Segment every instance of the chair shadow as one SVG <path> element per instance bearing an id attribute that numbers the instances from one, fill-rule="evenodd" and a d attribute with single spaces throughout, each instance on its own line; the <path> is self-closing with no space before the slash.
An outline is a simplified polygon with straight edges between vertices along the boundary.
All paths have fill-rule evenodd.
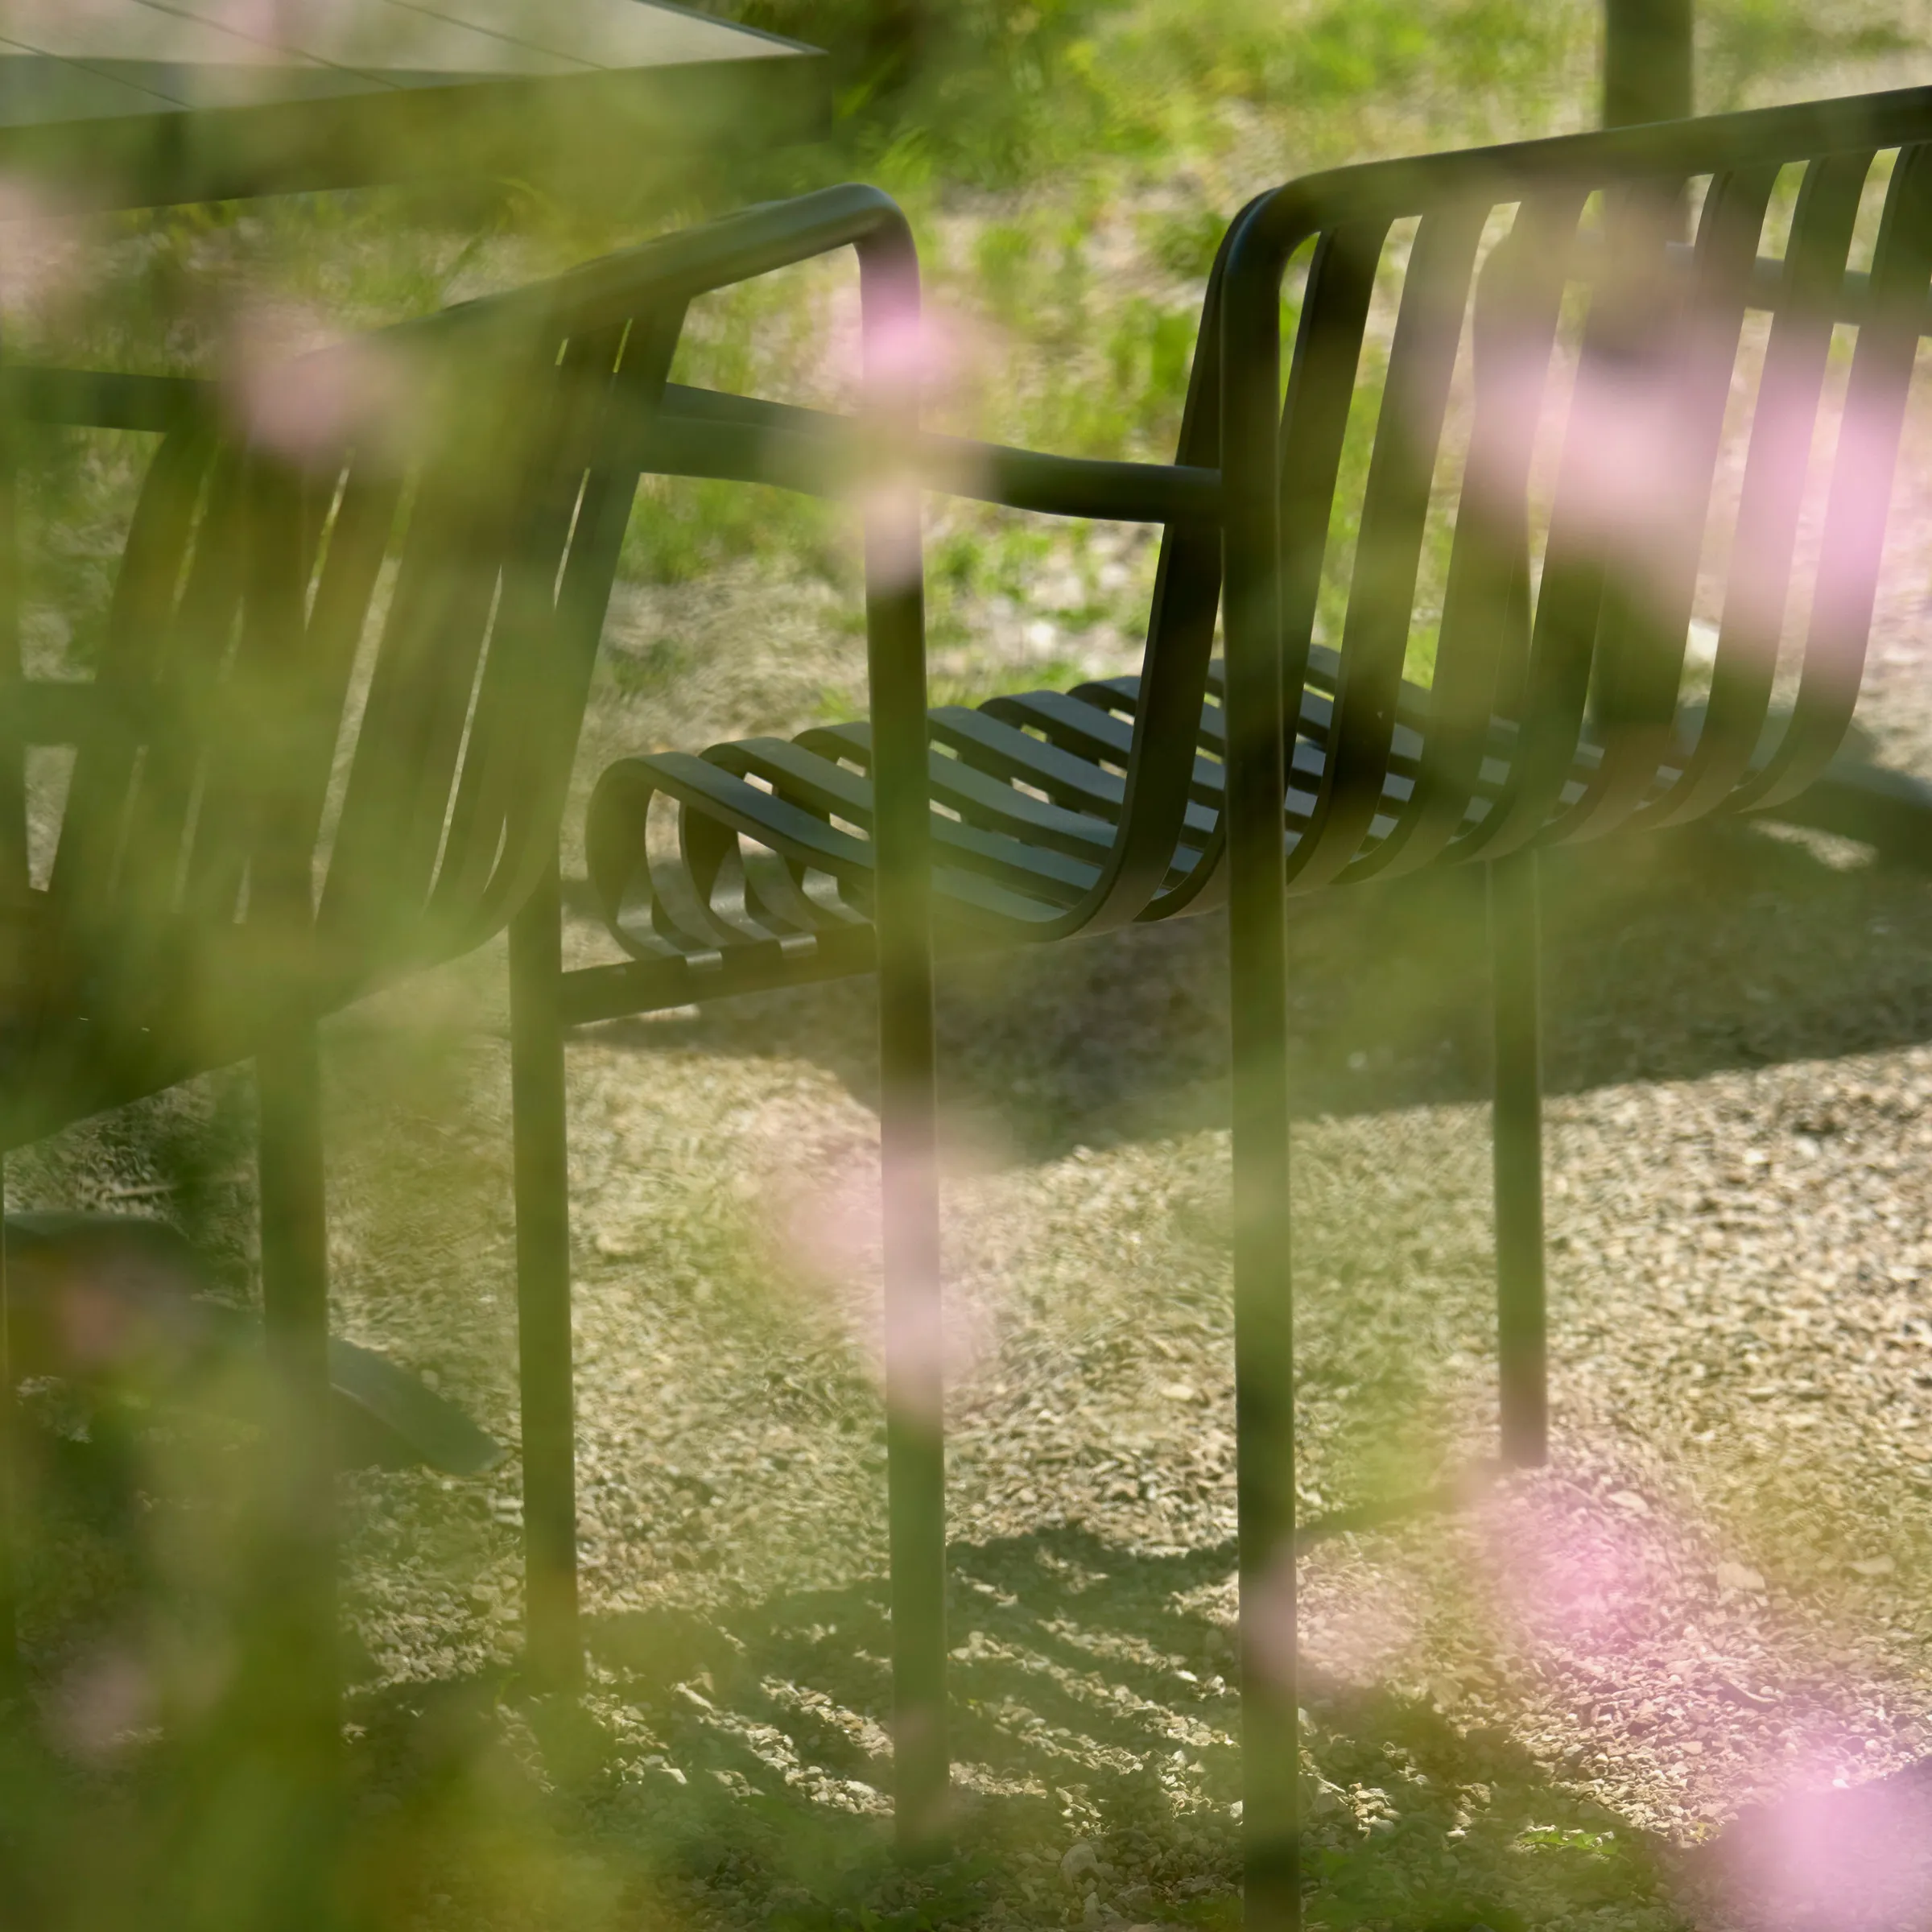
<path id="1" fill-rule="evenodd" d="M 1848 843 L 1748 822 L 1723 822 L 1546 857 L 1542 866 L 1546 1086 L 1554 1094 L 1890 1049 L 1932 1038 L 1932 888 L 1923 874 L 1877 862 Z M 948 960 L 939 980 L 942 1083 L 948 1111 L 1017 1161 L 1225 1125 L 1228 1117 L 1225 921 L 1212 916 L 1026 952 Z M 1470 868 L 1297 899 L 1290 913 L 1294 1094 L 1303 1118 L 1486 1099 L 1489 1001 L 1483 869 Z M 868 979 L 719 1001 L 672 1024 L 611 1022 L 584 1035 L 642 1052 L 699 1048 L 740 1055 L 804 1055 L 827 1067 L 869 1105 L 877 1097 L 873 988 Z"/>
<path id="2" fill-rule="evenodd" d="M 952 1855 L 913 1868 L 894 1857 L 885 1808 L 889 1637 L 883 1583 L 873 1576 L 702 1612 L 624 1611 L 590 1620 L 592 1691 L 582 1700 L 509 1699 L 530 1737 L 550 1830 L 593 1846 L 613 1894 L 786 1928 L 930 1927 L 953 1923 L 1234 1926 L 1238 1921 L 1238 1713 L 1230 1632 L 1207 1605 L 1231 1575 L 1232 1546 L 1149 1554 L 1073 1527 L 954 1547 L 951 1608 L 952 1744 L 961 1794 Z M 1653 1903 L 1670 1881 L 1670 1855 L 1616 1814 L 1575 1794 L 1500 1733 L 1464 1729 L 1417 1699 L 1333 1682 L 1305 1667 L 1301 1690 L 1311 1720 L 1307 1853 L 1311 1924 L 1448 1932 L 1486 1925 L 1495 1932 L 1608 1905 Z M 357 1710 L 365 1755 L 387 1785 L 460 1790 L 501 1746 L 489 1712 L 503 1689 L 475 1682 L 385 1688 Z"/>

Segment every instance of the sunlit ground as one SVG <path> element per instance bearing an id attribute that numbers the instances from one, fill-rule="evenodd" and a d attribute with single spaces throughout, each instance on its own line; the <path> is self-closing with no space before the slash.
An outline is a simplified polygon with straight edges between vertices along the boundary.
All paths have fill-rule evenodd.
<path id="1" fill-rule="evenodd" d="M 1232 1450 L 1218 931 L 1210 926 L 1070 952 L 948 990 L 955 1689 L 963 1857 L 908 1879 L 886 1858 L 882 1472 L 873 1330 L 869 1016 L 862 989 L 830 989 L 593 1032 L 573 1051 L 582 1497 L 593 1685 L 578 1716 L 519 1694 L 515 1483 L 365 1474 L 348 1487 L 364 1808 L 406 1834 L 395 1922 L 512 1925 L 584 1910 L 828 1924 L 865 1909 L 915 1922 L 1210 1920 L 1233 1909 Z M 1932 906 L 1922 885 L 1743 833 L 1553 880 L 1552 1236 L 1557 1447 L 1550 1472 L 1483 1488 L 1475 1474 L 1492 1441 L 1485 1117 L 1477 1094 L 1467 903 L 1331 905 L 1307 919 L 1298 1178 L 1302 1509 L 1320 1535 L 1304 1560 L 1302 1651 L 1319 1909 L 1330 1923 L 1725 1923 L 1727 1825 L 1749 1802 L 1887 1777 L 1925 1751 L 1928 1230 L 1913 1167 L 1927 1126 Z M 445 1022 L 440 1046 L 398 1083 L 393 1034 L 374 1017 L 341 1023 L 332 1042 L 342 1327 L 422 1368 L 506 1437 L 515 1430 L 501 1046 L 418 995 L 381 1018 Z M 109 1697 L 142 1613 L 107 1580 L 43 1639 L 55 1748 L 83 1781 L 132 1776 L 146 1745 Z M 1824 1925 L 1911 1922 L 1845 1913 L 1842 1875 L 1799 1868 L 1780 1896 L 1826 1896 Z M 138 1187 L 126 1164 L 92 1170 L 93 1187 Z M 45 1605 L 73 1611 L 72 1579 L 51 1578 Z M 1858 1832 L 1824 1823 L 1825 1862 Z"/>

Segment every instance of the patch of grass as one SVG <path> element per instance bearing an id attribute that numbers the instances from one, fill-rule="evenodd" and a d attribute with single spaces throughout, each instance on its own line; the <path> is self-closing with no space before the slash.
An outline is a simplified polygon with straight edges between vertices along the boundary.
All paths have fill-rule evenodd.
<path id="1" fill-rule="evenodd" d="M 1907 52 L 1918 43 L 1893 10 L 1869 7 L 1851 11 L 1847 17 L 1822 17 L 1819 8 L 1794 0 L 1711 0 L 1699 13 L 1699 78 L 1703 107 L 1709 112 L 1744 105 L 1756 85 L 1789 71 Z"/>
<path id="2" fill-rule="evenodd" d="M 1213 210 L 1203 208 L 1146 217 L 1139 225 L 1140 243 L 1151 259 L 1171 275 L 1205 283 L 1227 225 L 1225 216 Z"/>
<path id="3" fill-rule="evenodd" d="M 837 513 L 818 500 L 785 491 L 702 479 L 646 479 L 625 535 L 622 574 L 641 582 L 663 584 L 691 582 L 727 564 L 755 555 L 836 582 L 843 572 L 844 551 Z"/>
<path id="4" fill-rule="evenodd" d="M 613 684 L 623 695 L 632 697 L 654 696 L 670 689 L 690 672 L 695 662 L 694 654 L 686 642 L 675 637 L 654 638 L 641 649 L 607 652 Z"/>
<path id="5" fill-rule="evenodd" d="M 1018 665 L 994 667 L 982 674 L 935 678 L 929 687 L 931 704 L 977 706 L 993 696 L 1041 690 L 1063 690 L 1082 681 L 1088 675 L 1084 667 L 1071 659 L 1051 657 Z"/>

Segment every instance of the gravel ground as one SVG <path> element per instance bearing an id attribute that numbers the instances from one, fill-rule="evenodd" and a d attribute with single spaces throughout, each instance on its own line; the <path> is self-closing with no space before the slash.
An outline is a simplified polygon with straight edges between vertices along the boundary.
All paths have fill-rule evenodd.
<path id="1" fill-rule="evenodd" d="M 1918 1176 L 1932 1144 L 1932 890 L 1839 842 L 1739 828 L 1624 848 L 1546 869 L 1554 1455 L 1547 1471 L 1496 1480 L 1484 1469 L 1494 1433 L 1480 899 L 1467 881 L 1315 900 L 1297 914 L 1298 1278 L 1308 1799 L 1324 1921 L 1335 1925 L 1908 1927 L 1932 1923 L 1932 1874 L 1900 1866 L 1898 1848 L 1931 1843 L 1932 1203 Z M 575 1714 L 517 1690 L 516 1478 L 353 1477 L 350 1612 L 364 1651 L 357 1709 L 380 1788 L 419 1789 L 426 1749 L 465 1765 L 459 1825 L 418 1845 L 407 1881 L 422 1924 L 927 1924 L 1224 1923 L 1235 1907 L 1232 1451 L 1222 931 L 1207 922 L 947 974 L 944 992 L 959 1858 L 909 1875 L 886 1855 L 883 1455 L 876 1379 L 875 1128 L 869 989 L 828 987 L 589 1030 L 571 1051 L 582 1514 L 593 1684 Z M 500 960 L 490 955 L 349 1014 L 330 1030 L 337 1298 L 343 1331 L 423 1370 L 508 1439 L 516 1433 Z M 14 1196 L 138 1199 L 171 1147 L 196 1146 L 206 1184 L 183 1208 L 220 1241 L 235 1218 L 233 1116 L 203 1096 L 136 1133 L 97 1128 L 14 1176 Z M 1932 770 L 1932 710 L 1901 645 L 1875 670 L 1865 726 L 1889 758 Z M 589 758 L 646 722 L 608 704 Z M 809 661 L 765 701 L 781 716 L 817 684 Z M 722 631 L 742 620 L 729 591 L 699 615 Z"/>
<path id="2" fill-rule="evenodd" d="M 1932 1817 L 1919 1765 L 1931 1749 L 1932 1227 L 1919 1174 L 1932 1125 L 1932 892 L 1839 844 L 1736 830 L 1550 868 L 1550 1216 L 1556 1450 L 1548 1471 L 1493 1482 L 1481 1473 L 1494 1430 L 1479 904 L 1468 886 L 1313 903 L 1300 919 L 1298 1204 L 1302 1505 L 1317 1530 L 1302 1569 L 1311 1802 L 1326 1917 L 1332 1923 L 1920 1926 L 1932 1915 L 1932 1878 L 1892 1868 Z M 1232 1467 L 1220 932 L 1210 923 L 949 977 L 947 984 L 954 1626 L 964 1856 L 914 1879 L 883 1860 L 882 1453 L 877 1414 L 869 994 L 835 987 L 592 1030 L 572 1050 L 584 1535 L 594 1658 L 592 1814 L 666 1909 L 702 1922 L 928 1923 L 971 1908 L 993 1925 L 1217 1921 L 1233 1904 Z M 444 1044 L 399 1074 L 383 1014 L 340 1030 L 341 1297 L 349 1331 L 424 1366 L 513 1435 L 502 1049 L 475 1030 L 494 981 L 486 961 L 444 995 Z M 360 1479 L 355 1599 L 378 1708 L 497 1681 L 514 1656 L 514 1479 L 473 1494 L 418 1476 Z M 1875 739 L 1923 770 L 1927 733 L 1903 663 L 1874 678 Z M 460 1871 L 444 1881 L 453 1922 L 497 1922 Z M 524 1746 L 559 1786 L 559 1744 Z"/>

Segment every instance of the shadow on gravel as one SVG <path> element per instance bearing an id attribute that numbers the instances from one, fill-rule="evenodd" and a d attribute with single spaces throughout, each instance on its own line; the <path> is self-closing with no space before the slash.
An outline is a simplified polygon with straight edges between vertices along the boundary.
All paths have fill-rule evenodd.
<path id="1" fill-rule="evenodd" d="M 1075 1529 L 1051 1529 L 953 1551 L 954 1752 L 964 1772 L 955 1856 L 914 1871 L 894 1861 L 884 1809 L 888 1636 L 882 1586 L 875 1579 L 741 1606 L 711 1620 L 666 1612 L 607 1616 L 592 1629 L 597 1690 L 580 1713 L 532 1707 L 530 1716 L 555 1788 L 595 1814 L 597 1842 L 638 1873 L 638 1885 L 745 1922 L 796 1928 L 1075 1924 L 1236 1924 L 1236 1709 L 1230 1631 L 1214 1612 L 1234 1560 L 1228 1548 L 1147 1554 Z M 1430 1705 L 1383 1690 L 1349 1687 L 1308 1672 L 1311 1922 L 1446 1932 L 1484 1924 L 1499 1932 L 1616 1907 L 1618 1926 L 1676 1924 L 1662 1899 L 1664 1859 L 1637 1831 L 1563 1785 L 1498 1732 L 1461 1731 Z"/>
<path id="2" fill-rule="evenodd" d="M 1932 1038 L 1932 880 L 1872 861 L 1866 849 L 1820 836 L 1738 822 L 1555 855 L 1544 869 L 1547 1080 L 1554 1092 L 1892 1048 Z M 968 1137 L 1028 1161 L 1071 1149 L 1224 1125 L 1227 1118 L 1224 923 L 1212 917 L 1025 954 L 954 960 L 941 973 L 942 1084 Z M 1475 869 L 1313 896 L 1291 906 L 1296 1095 L 1304 1115 L 1364 1113 L 1486 1098 L 1488 1020 L 1483 878 Z M 716 1003 L 688 1019 L 613 1023 L 596 1032 L 642 1051 L 805 1055 L 829 1068 L 869 1104 L 876 1089 L 871 984 L 863 980 Z"/>

